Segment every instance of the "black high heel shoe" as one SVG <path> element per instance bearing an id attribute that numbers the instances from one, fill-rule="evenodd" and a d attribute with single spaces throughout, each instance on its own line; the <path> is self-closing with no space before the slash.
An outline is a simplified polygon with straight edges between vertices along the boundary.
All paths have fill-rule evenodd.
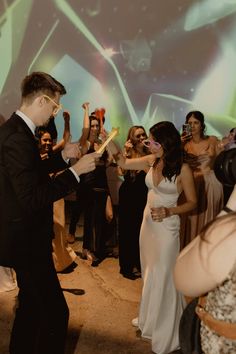
<path id="1" fill-rule="evenodd" d="M 136 280 L 138 277 L 132 272 L 120 272 L 123 276 L 124 277 L 131 280 Z"/>
<path id="2" fill-rule="evenodd" d="M 98 263 L 101 263 L 101 260 L 95 256 L 94 257 L 91 264 L 92 267 L 96 267 L 100 264 Z"/>

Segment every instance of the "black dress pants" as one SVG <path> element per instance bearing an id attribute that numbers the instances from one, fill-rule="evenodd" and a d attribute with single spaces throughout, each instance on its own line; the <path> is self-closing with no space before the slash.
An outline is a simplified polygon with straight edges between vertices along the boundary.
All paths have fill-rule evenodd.
<path id="1" fill-rule="evenodd" d="M 10 342 L 10 354 L 64 354 L 69 315 L 69 310 L 60 285 L 52 259 L 52 258 L 45 260 L 39 264 L 31 264 L 26 270 L 18 267 L 14 268 L 16 273 L 19 290 L 18 297 L 18 302 Z"/>
<path id="2" fill-rule="evenodd" d="M 108 194 L 106 190 L 91 190 L 87 195 L 87 199 L 85 208 L 84 213 L 84 224 L 83 247 L 84 249 L 88 249 L 93 252 L 97 257 L 101 259 L 105 257 L 105 246 L 107 238 L 107 229 L 106 225 L 107 223 L 105 215 L 105 211 L 107 198 Z"/>
<path id="3" fill-rule="evenodd" d="M 87 206 L 88 202 L 88 199 L 89 189 L 92 189 L 91 188 L 83 184 L 81 184 L 81 185 L 77 192 L 76 193 L 76 201 L 72 202 L 71 217 L 70 216 L 69 233 L 75 236 L 77 224 L 79 220 L 81 214 Z"/>

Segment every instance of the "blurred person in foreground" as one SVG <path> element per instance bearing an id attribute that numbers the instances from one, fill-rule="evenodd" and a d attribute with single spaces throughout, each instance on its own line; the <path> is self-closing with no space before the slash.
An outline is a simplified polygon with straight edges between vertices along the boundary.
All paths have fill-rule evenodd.
<path id="1" fill-rule="evenodd" d="M 174 278 L 177 289 L 187 296 L 193 298 L 200 297 L 196 311 L 201 321 L 200 330 L 200 337 L 201 349 L 203 354 L 231 354 L 236 353 L 236 251 L 236 187 L 235 185 L 233 191 L 226 205 L 214 220 L 208 224 L 196 238 L 186 247 L 182 251 L 177 259 L 174 271 Z M 185 350 L 189 345 L 190 338 L 185 338 L 183 334 L 182 352 L 188 354 Z"/>

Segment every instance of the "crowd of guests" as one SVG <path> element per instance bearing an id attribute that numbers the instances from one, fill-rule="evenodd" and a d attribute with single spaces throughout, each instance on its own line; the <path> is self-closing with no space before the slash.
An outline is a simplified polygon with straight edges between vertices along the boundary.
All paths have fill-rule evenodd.
<path id="1" fill-rule="evenodd" d="M 194 297 L 207 294 L 204 311 L 218 320 L 236 323 L 234 308 L 236 304 L 235 232 L 236 190 L 231 185 L 228 190 L 217 179 L 214 170 L 214 162 L 220 153 L 235 146 L 235 127 L 222 139 L 207 135 L 204 114 L 198 110 L 187 113 L 185 123 L 189 128 L 187 132 L 179 132 L 172 122 L 166 121 L 159 122 L 150 127 L 148 135 L 143 125 L 130 127 L 122 149 L 112 139 L 101 153 L 100 148 L 107 139 L 105 127 L 105 109 L 96 109 L 90 114 L 88 101 L 83 104 L 84 116 L 81 136 L 72 137 L 77 143 L 71 143 L 70 114 L 64 110 L 64 131 L 62 140 L 57 143 L 57 133 L 54 119 L 60 107 L 59 99 L 65 92 L 65 88 L 47 73 L 34 73 L 23 82 L 21 107 L 0 132 L 0 144 L 5 147 L 7 139 L 12 136 L 12 145 L 8 145 L 9 160 L 19 124 L 22 132 L 27 124 L 26 136 L 21 143 L 25 150 L 25 160 L 18 162 L 14 171 L 8 163 L 3 164 L 9 182 L 4 175 L 0 176 L 17 205 L 23 205 L 27 216 L 32 212 L 25 205 L 30 192 L 30 198 L 33 210 L 40 210 L 39 216 L 47 218 L 47 226 L 40 231 L 45 234 L 43 253 L 36 255 L 34 270 L 38 281 L 41 275 L 38 266 L 47 261 L 42 270 L 51 273 L 44 282 L 45 289 L 51 282 L 55 285 L 53 293 L 59 305 L 55 305 L 52 297 L 45 307 L 53 305 L 47 319 L 59 309 L 58 324 L 50 319 L 47 328 L 36 327 L 43 333 L 41 344 L 49 341 L 47 353 L 57 349 L 57 353 L 63 353 L 68 319 L 68 309 L 54 273 L 75 268 L 77 256 L 72 246 L 76 239 L 76 231 L 79 218 L 83 214 L 83 237 L 81 258 L 90 262 L 91 266 L 98 266 L 110 252 L 109 245 L 118 246 L 120 274 L 127 279 L 134 280 L 142 276 L 143 285 L 138 316 L 132 320 L 132 325 L 139 329 L 143 338 L 150 339 L 153 353 L 166 354 L 179 349 L 179 325 L 186 303 L 186 297 Z M 18 353 L 23 344 L 20 327 L 22 318 L 28 321 L 27 314 L 34 309 L 33 325 L 38 314 L 32 300 L 26 305 L 34 285 L 28 265 L 32 263 L 31 246 L 27 244 L 27 249 L 13 256 L 0 254 L 0 263 L 10 277 L 15 272 L 19 288 L 20 306 L 14 323 L 10 348 L 11 354 Z M 236 351 L 236 337 L 217 333 L 204 322 L 205 317 L 201 317 L 201 341 L 203 354 L 232 353 Z M 116 173 L 122 180 L 118 193 L 118 210 L 116 214 L 112 200 L 112 194 L 109 188 L 107 167 L 116 165 Z M 69 214 L 69 230 L 66 226 L 64 197 L 73 191 L 77 195 Z M 19 173 L 27 179 L 26 193 L 16 179 Z M 15 208 L 11 218 L 23 219 L 20 209 Z M 35 151 L 35 139 L 28 136 L 36 126 L 37 151 Z M 61 334 L 61 346 L 54 347 L 55 337 Z M 37 305 L 46 296 L 37 290 Z M 25 141 L 30 138 L 33 153 L 29 153 Z M 38 340 L 36 332 L 32 336 L 32 348 Z M 41 194 L 36 194 L 34 187 L 40 185 Z M 29 226 L 22 225 L 22 231 L 29 232 Z M 27 253 L 23 263 L 23 272 L 20 257 Z M 51 238 L 51 248 L 46 237 L 47 232 Z M 37 162 L 30 166 L 33 154 Z M 43 106 L 43 120 L 39 113 Z M 34 80 L 41 83 L 35 88 Z M 3 248 L 9 246 L 4 239 Z M 56 329 L 50 338 L 53 325 Z M 51 167 L 51 161 L 55 161 L 55 167 Z M 29 175 L 34 179 L 29 182 Z M 52 250 L 52 260 L 49 254 Z"/>

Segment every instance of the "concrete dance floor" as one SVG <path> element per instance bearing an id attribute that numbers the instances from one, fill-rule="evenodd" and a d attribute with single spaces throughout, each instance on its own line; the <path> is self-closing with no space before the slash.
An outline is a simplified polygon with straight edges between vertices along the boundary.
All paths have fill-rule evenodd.
<path id="1" fill-rule="evenodd" d="M 103 354 L 151 354 L 151 343 L 140 338 L 140 334 L 131 324 L 131 320 L 137 316 L 141 291 L 142 283 L 141 279 L 129 280 L 122 277 L 119 273 L 118 259 L 112 258 L 107 258 L 96 268 L 90 266 L 88 261 L 77 257 L 76 263 L 79 265 L 72 272 L 65 274 L 58 274 L 70 311 L 70 318 L 66 354 L 90 354 L 94 353 Z M 14 307 L 17 290 L 8 292 L 0 293 L 0 354 L 8 354 L 8 345 L 13 316 Z M 81 241 L 76 241 L 72 248 L 79 254 L 81 250 Z"/>

